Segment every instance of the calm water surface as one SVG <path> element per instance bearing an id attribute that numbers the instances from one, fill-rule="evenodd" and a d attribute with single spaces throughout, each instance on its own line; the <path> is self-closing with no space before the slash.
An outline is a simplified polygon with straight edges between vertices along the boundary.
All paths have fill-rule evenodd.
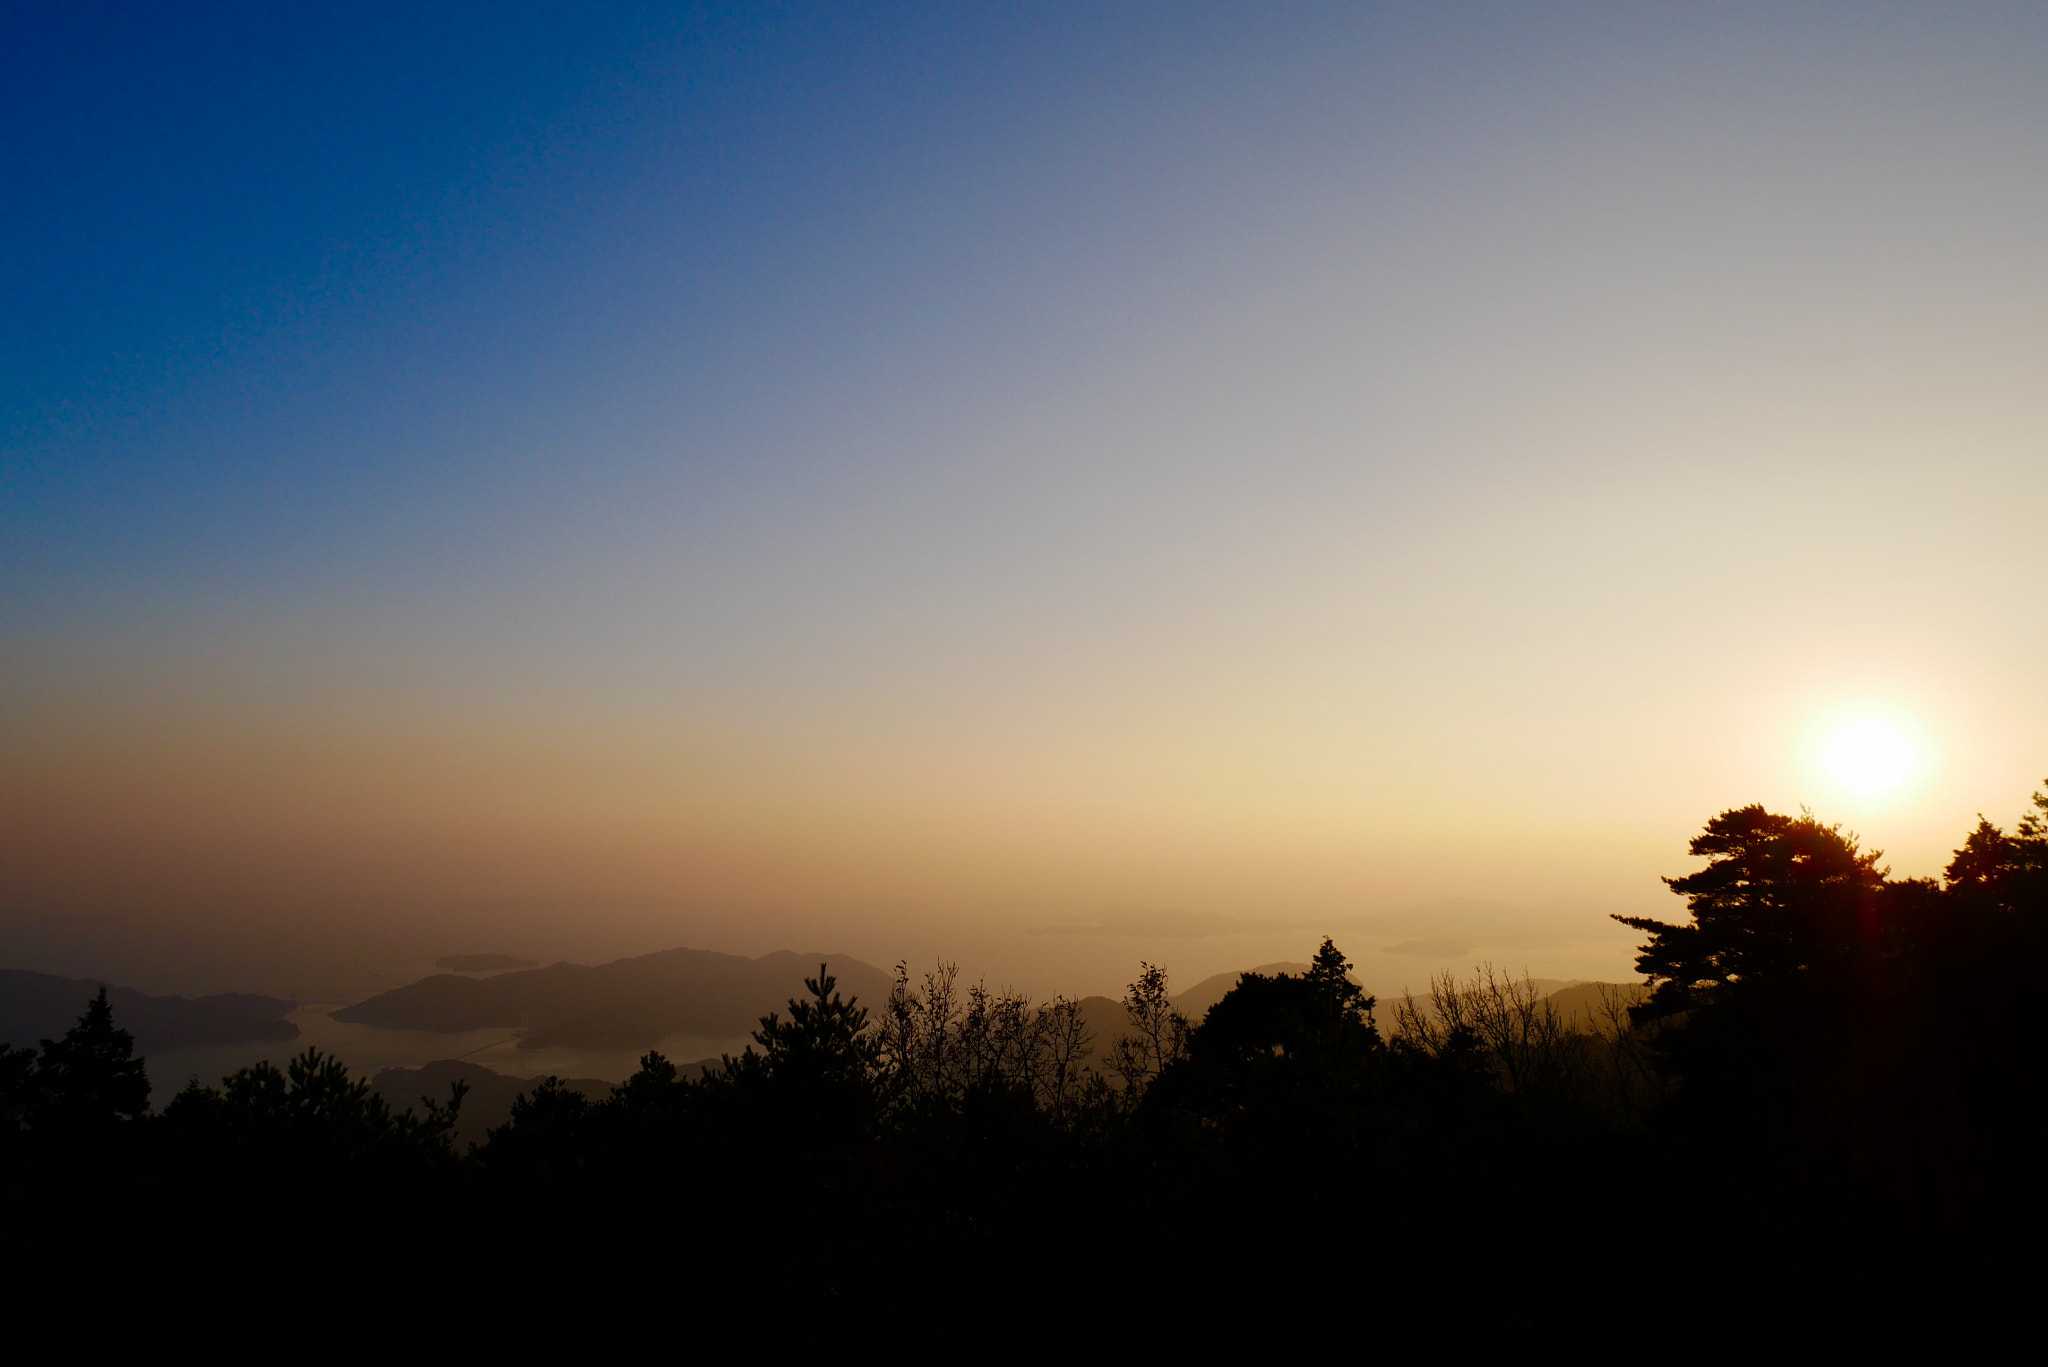
<path id="1" fill-rule="evenodd" d="M 234 1070 L 266 1059 L 282 1068 L 289 1059 L 310 1047 L 341 1058 L 355 1075 L 372 1076 L 385 1068 L 416 1068 L 438 1060 L 465 1059 L 509 1076 L 540 1078 L 549 1074 L 620 1082 L 637 1069 L 643 1050 L 587 1050 L 553 1047 L 525 1050 L 518 1048 L 518 1032 L 504 1028 L 455 1032 L 399 1030 L 336 1021 L 331 1013 L 344 1009 L 344 1003 L 302 1004 L 287 1017 L 302 1032 L 297 1040 L 255 1042 L 167 1051 L 146 1059 L 154 1105 L 160 1108 L 193 1078 L 212 1086 Z M 674 1036 L 652 1045 L 682 1066 L 745 1047 L 747 1039 Z"/>

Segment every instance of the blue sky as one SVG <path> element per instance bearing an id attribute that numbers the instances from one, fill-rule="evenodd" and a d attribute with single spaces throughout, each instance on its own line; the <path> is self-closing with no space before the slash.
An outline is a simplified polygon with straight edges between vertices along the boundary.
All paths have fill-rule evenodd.
<path id="1" fill-rule="evenodd" d="M 92 907 L 167 926 L 217 914 L 286 921 L 517 894 L 583 907 L 625 893 L 683 907 L 667 941 L 779 947 L 793 915 L 895 945 L 913 922 L 941 946 L 1118 905 L 1279 920 L 1449 896 L 1652 905 L 1689 829 L 1726 804 L 1812 802 L 1928 872 L 1978 809 L 2016 808 L 2043 765 L 2040 510 L 2048 504 L 2048 259 L 2048 19 L 2031 7 L 497 6 L 14 9 L 0 51 L 0 612 L 5 615 L 10 915 Z M 1914 736 L 1921 771 L 1885 802 L 1831 789 L 1815 763 L 1828 727 L 1873 715 Z"/>

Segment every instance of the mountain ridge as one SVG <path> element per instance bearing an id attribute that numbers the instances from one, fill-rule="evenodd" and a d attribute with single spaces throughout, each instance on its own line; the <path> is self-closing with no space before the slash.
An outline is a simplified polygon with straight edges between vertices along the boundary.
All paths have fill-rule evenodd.
<path id="1" fill-rule="evenodd" d="M 0 969 L 0 1041 L 19 1047 L 34 1046 L 39 1040 L 61 1038 L 79 1019 L 96 993 L 105 988 L 118 1027 L 130 1031 L 142 1053 L 267 1040 L 288 1041 L 300 1037 L 299 1026 L 283 1018 L 298 1006 L 298 1002 L 251 993 L 221 993 L 198 997 L 156 996 L 93 978 L 77 979 L 19 969 Z"/>
<path id="2" fill-rule="evenodd" d="M 880 1006 L 894 981 L 889 973 L 846 955 L 779 951 L 753 959 L 714 951 L 679 948 L 588 966 L 567 962 L 479 977 L 440 973 L 379 994 L 332 1014 L 345 1023 L 449 1033 L 485 1028 L 524 1029 L 519 1048 L 560 1047 L 602 1049 L 651 1047 L 667 1037 L 734 1038 L 751 1032 L 767 1012 L 786 1010 L 788 999 L 805 995 L 803 983 L 823 962 L 838 980 L 837 991 L 873 1009 Z"/>

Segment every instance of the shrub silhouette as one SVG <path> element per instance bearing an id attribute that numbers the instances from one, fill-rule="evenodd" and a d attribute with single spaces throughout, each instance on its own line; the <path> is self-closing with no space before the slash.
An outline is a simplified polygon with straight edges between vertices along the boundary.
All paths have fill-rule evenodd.
<path id="1" fill-rule="evenodd" d="M 1686 918 L 1636 918 L 1647 993 L 1602 989 L 1570 1010 L 1489 964 L 1395 1003 L 1390 1033 L 1330 939 L 1304 974 L 1246 974 L 1196 1023 L 1175 1009 L 1163 967 L 1141 963 L 1115 1038 L 1096 1041 L 1078 1003 L 962 984 L 948 964 L 912 983 L 905 967 L 873 1016 L 822 966 L 788 1008 L 762 1017 L 749 1048 L 694 1076 L 655 1051 L 609 1096 L 585 1096 L 551 1077 L 528 1090 L 484 1143 L 458 1155 L 449 1139 L 462 1094 L 395 1113 L 339 1061 L 314 1051 L 182 1090 L 156 1115 L 132 1044 L 100 994 L 62 1041 L 0 1052 L 0 1158 L 14 1287 L 49 1306 L 42 1323 L 90 1323 L 93 1287 L 121 1284 L 168 1325 L 233 1285 L 286 1306 L 302 1290 L 370 1297 L 427 1285 L 465 1305 L 493 1303 L 513 1276 L 565 1306 L 672 1303 L 678 1286 L 762 1343 L 841 1347 L 856 1324 L 940 1337 L 1057 1318 L 1062 1335 L 1110 1347 L 1270 1350 L 1286 1324 L 1299 1343 L 1368 1331 L 1383 1351 L 1439 1350 L 1447 1325 L 1474 1351 L 1510 1351 L 1560 1321 L 1714 1353 L 1781 1344 L 1804 1351 L 1975 1355 L 2029 1346 L 2047 1194 L 2034 1152 L 2048 1083 L 2034 1037 L 2048 921 L 2048 795 L 2008 831 L 1980 820 L 1938 881 L 1894 878 L 1839 828 L 1750 805 L 1716 815 L 1689 847 L 1703 866 L 1668 880 Z M 205 1320 L 188 1340 L 217 1351 L 224 1330 Z"/>

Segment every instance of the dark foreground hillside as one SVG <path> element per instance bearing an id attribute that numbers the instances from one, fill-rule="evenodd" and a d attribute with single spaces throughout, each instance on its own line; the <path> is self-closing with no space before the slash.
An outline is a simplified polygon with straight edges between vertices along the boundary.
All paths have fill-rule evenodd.
<path id="1" fill-rule="evenodd" d="M 1691 845 L 1704 866 L 1673 881 L 1685 918 L 1640 921 L 1647 994 L 1592 990 L 1562 1001 L 1493 974 L 1434 983 L 1427 1002 L 1374 1003 L 1328 941 L 1303 970 L 1246 973 L 1193 1024 L 1147 967 L 1119 1004 L 1128 1032 L 1099 1041 L 1081 1003 L 995 994 L 939 971 L 856 1002 L 822 969 L 740 1056 L 703 1071 L 652 1055 L 616 1090 L 547 1080 L 518 1096 L 483 1144 L 456 1148 L 462 1088 L 399 1111 L 337 1061 L 310 1053 L 149 1104 L 132 1045 L 103 994 L 64 1040 L 4 1056 L 7 1282 L 32 1332 L 105 1343 L 129 1331 L 176 1351 L 389 1350 L 395 1325 L 417 1330 L 421 1351 L 661 1351 L 665 1354 L 1230 1352 L 1476 1355 L 1571 1359 L 1626 1350 L 1679 1360 L 1780 1355 L 1974 1357 L 2039 1349 L 2043 1058 L 2032 1033 L 2048 925 L 2048 797 L 2012 832 L 1980 825 L 1940 882 L 1890 879 L 1836 829 L 1752 807 L 1720 814 Z"/>

